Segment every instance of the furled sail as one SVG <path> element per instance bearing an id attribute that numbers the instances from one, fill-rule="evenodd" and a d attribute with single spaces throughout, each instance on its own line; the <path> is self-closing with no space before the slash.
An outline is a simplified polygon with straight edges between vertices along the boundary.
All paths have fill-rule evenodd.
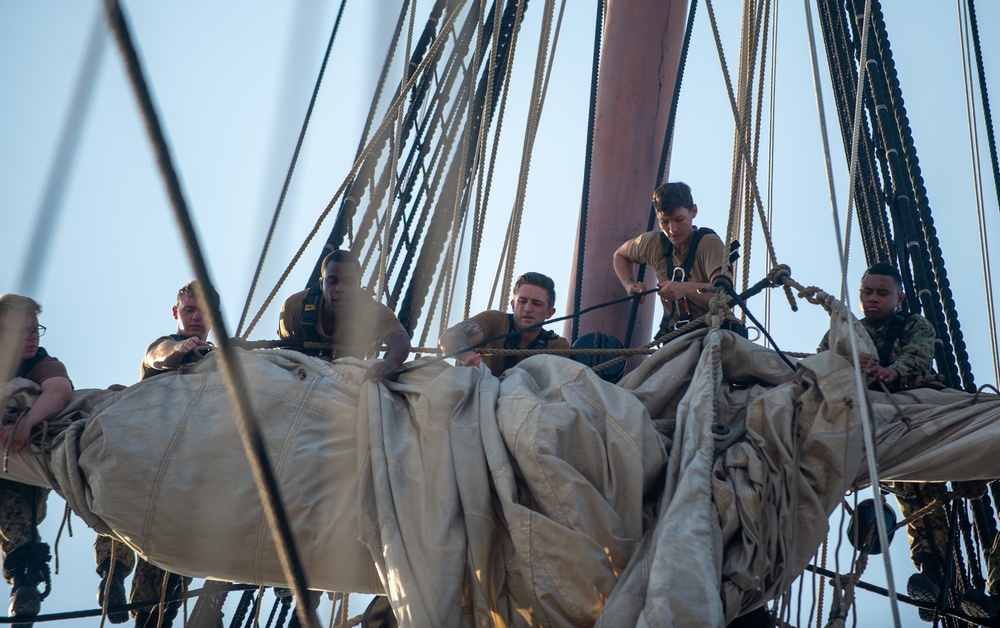
<path id="1" fill-rule="evenodd" d="M 402 626 L 502 622 L 515 625 L 720 625 L 780 594 L 808 563 L 827 533 L 827 519 L 848 489 L 868 482 L 853 370 L 842 354 L 852 329 L 861 348 L 871 341 L 840 309 L 831 318 L 831 350 L 799 361 L 795 373 L 773 352 L 725 331 L 701 331 L 668 343 L 616 387 L 568 358 L 530 357 L 498 380 L 482 369 L 428 366 L 387 384 L 364 382 L 361 361 L 327 363 L 289 351 L 258 351 L 239 354 L 311 588 L 387 594 Z M 53 439 L 10 456 L 4 478 L 53 486 L 85 521 L 101 533 L 112 533 L 164 568 L 195 576 L 272 585 L 285 583 L 244 454 L 233 429 L 230 403 L 216 362 L 211 356 L 183 372 L 156 377 L 121 391 L 80 391 L 76 400 L 96 404 Z M 1000 460 L 983 454 L 983 442 L 1000 437 L 1000 403 L 996 396 L 923 389 L 892 395 L 869 392 L 881 478 L 926 482 L 1000 477 Z M 30 383 L 17 379 L 4 390 L 14 409 L 30 402 Z"/>

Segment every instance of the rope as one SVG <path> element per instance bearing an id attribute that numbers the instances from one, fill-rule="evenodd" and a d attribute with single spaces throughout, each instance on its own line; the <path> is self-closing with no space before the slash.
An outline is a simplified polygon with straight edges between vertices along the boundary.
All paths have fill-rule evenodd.
<path id="1" fill-rule="evenodd" d="M 495 73 L 498 67 L 498 54 L 503 11 L 497 11 L 496 0 L 492 6 L 493 23 L 491 34 L 492 43 L 489 58 L 490 62 L 486 69 L 487 80 L 486 85 L 486 98 L 484 105 L 483 119 L 486 123 L 480 125 L 475 164 L 477 179 L 476 186 L 477 192 L 473 215 L 473 230 L 470 245 L 469 267 L 466 282 L 466 292 L 463 313 L 463 320 L 469 318 L 485 218 L 486 206 L 483 202 L 483 180 L 485 175 L 486 149 L 489 138 L 489 122 L 492 118 L 494 101 L 492 96 L 495 89 Z M 498 145 L 495 141 L 491 159 L 495 160 Z"/>
<path id="2" fill-rule="evenodd" d="M 524 140 L 522 147 L 521 163 L 514 203 L 508 231 L 511 235 L 504 275 L 502 293 L 509 295 L 517 249 L 525 194 L 536 132 L 544 103 L 544 95 L 542 88 L 546 65 L 545 58 L 549 45 L 549 38 L 554 8 L 554 0 L 546 0 L 542 17 L 533 83 Z"/>
<path id="3" fill-rule="evenodd" d="M 437 38 L 431 45 L 428 53 L 398 94 L 372 139 L 354 162 L 347 176 L 323 211 L 289 264 L 251 322 L 243 336 L 247 336 L 267 309 L 304 252 L 335 205 L 357 173 L 369 153 L 373 150 L 378 137 L 383 133 L 392 121 L 391 112 L 397 108 L 399 101 L 403 100 L 418 78 L 425 70 L 444 42 L 444 38 Z M 456 0 L 456 5 L 452 13 L 447 18 L 441 30 L 447 30 L 455 21 L 465 0 Z M 104 0 L 109 3 L 114 0 Z"/>
<path id="4" fill-rule="evenodd" d="M 959 1 L 959 29 L 962 51 L 968 130 L 970 138 L 970 149 L 973 166 L 973 187 L 975 194 L 982 268 L 984 281 L 988 329 L 995 381 L 1000 381 L 1000 357 L 997 346 L 996 319 L 993 294 L 992 277 L 983 194 L 982 170 L 978 134 L 978 126 L 975 121 L 976 111 L 971 76 L 972 72 L 969 45 L 965 31 L 962 27 L 961 3 Z M 991 154 L 995 156 L 995 143 L 991 142 Z M 981 88 L 985 90 L 985 81 L 981 81 Z M 986 116 L 989 120 L 989 112 L 985 111 Z M 970 6 L 973 0 L 969 0 Z"/>
<path id="5" fill-rule="evenodd" d="M 605 0 L 597 0 L 597 9 L 592 59 L 591 92 L 588 115 L 586 148 L 578 228 L 573 298 L 573 311 L 578 311 L 581 305 L 587 224 L 590 196 L 590 186 L 593 156 L 594 137 L 596 130 L 596 112 L 597 92 L 605 8 Z M 571 342 L 575 342 L 579 335 L 579 316 L 572 321 Z"/>
<path id="6" fill-rule="evenodd" d="M 293 154 L 263 246 L 251 283 L 237 329 L 236 336 L 240 335 L 269 249 L 287 194 L 311 117 L 339 27 L 347 0 L 342 0 L 314 88 L 308 105 L 307 110 L 297 141 Z"/>
<path id="7" fill-rule="evenodd" d="M 242 370 L 236 361 L 218 303 L 204 297 L 216 294 L 214 290 L 171 156 L 148 89 L 140 62 L 132 42 L 125 16 L 117 0 L 104 0 L 110 30 L 115 34 L 152 144 L 189 257 L 200 285 L 199 297 L 210 306 L 205 309 L 209 323 L 216 329 L 222 368 L 227 387 L 236 407 L 237 425 L 271 529 L 285 576 L 292 584 L 293 591 L 300 594 L 307 590 L 305 572 L 299 560 L 290 526 L 278 495 L 277 482 L 269 463 L 264 445 L 244 382 Z M 299 615 L 303 625 L 314 626 L 315 620 L 303 612 Z"/>

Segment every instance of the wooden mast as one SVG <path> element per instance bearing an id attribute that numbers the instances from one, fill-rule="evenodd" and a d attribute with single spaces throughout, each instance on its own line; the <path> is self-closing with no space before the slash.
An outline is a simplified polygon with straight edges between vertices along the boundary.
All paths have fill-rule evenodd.
<path id="1" fill-rule="evenodd" d="M 612 268 L 612 254 L 622 242 L 647 230 L 652 193 L 656 186 L 662 146 L 678 71 L 688 4 L 687 0 L 608 0 L 599 73 L 589 202 L 581 294 L 581 308 L 627 296 Z M 599 330 L 624 341 L 631 305 L 624 303 L 584 314 L 580 319 L 579 335 Z M 653 323 L 662 314 L 656 298 L 647 297 L 638 314 L 632 333 L 633 345 L 642 344 L 650 338 Z M 579 247 L 575 254 L 567 311 L 573 311 Z M 655 287 L 655 278 L 650 269 L 645 278 L 646 287 Z M 571 338 L 572 324 L 571 319 L 566 323 L 564 335 Z"/>

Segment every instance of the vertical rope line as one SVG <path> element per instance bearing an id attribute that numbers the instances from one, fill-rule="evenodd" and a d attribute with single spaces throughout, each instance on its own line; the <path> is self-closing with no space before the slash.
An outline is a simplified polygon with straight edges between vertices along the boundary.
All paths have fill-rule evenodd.
<path id="1" fill-rule="evenodd" d="M 778 32 L 779 0 L 775 0 L 772 7 L 773 14 L 772 19 L 773 25 L 772 29 L 770 87 L 768 142 L 767 191 L 767 222 L 773 226 L 773 205 L 775 118 L 776 108 L 776 81 L 778 50 Z M 766 327 L 770 328 L 771 314 L 771 291 L 767 290 L 764 295 L 765 303 L 765 309 L 764 318 Z M 769 341 L 765 341 L 765 346 L 770 345 Z"/>
<path id="2" fill-rule="evenodd" d="M 516 194 L 509 227 L 511 235 L 503 281 L 503 294 L 509 294 L 511 285 L 514 265 L 516 260 L 520 226 L 534 142 L 543 105 L 542 92 L 546 54 L 548 48 L 554 10 L 554 0 L 546 0 L 541 24 L 533 84 L 524 141 L 522 147 L 521 165 Z"/>
<path id="3" fill-rule="evenodd" d="M 809 0 L 804 0 L 811 63 L 826 167 L 837 246 L 840 259 L 842 287 L 847 285 L 847 260 L 844 256 L 845 251 L 842 238 L 835 194 L 821 85 L 812 14 Z M 868 470 L 874 496 L 878 497 L 879 476 L 875 454 L 874 436 L 866 393 L 860 369 L 854 368 L 853 372 L 863 432 Z M 851 208 L 850 201 L 854 196 L 854 180 L 857 170 L 857 151 L 863 91 L 866 73 L 862 62 L 859 69 L 850 172 L 848 212 Z M 889 553 L 885 551 L 883 555 L 887 585 L 894 623 L 897 628 L 901 625 Z M 866 0 L 861 48 L 863 56 L 867 54 L 870 29 L 871 0 Z M 879 516 L 876 520 L 881 547 L 889 548 L 885 519 Z M 852 323 L 850 336 L 852 360 L 855 365 L 859 363 L 856 331 Z M 849 322 L 854 320 L 843 296 L 842 301 Z"/>
<path id="4" fill-rule="evenodd" d="M 492 43 L 487 68 L 486 98 L 484 104 L 483 120 L 486 124 L 481 124 L 477 147 L 476 176 L 476 194 L 473 223 L 473 230 L 462 320 L 468 319 L 471 313 L 471 303 L 473 294 L 487 206 L 484 202 L 484 181 L 486 169 L 486 153 L 489 142 L 489 121 L 492 121 L 496 72 L 498 68 L 498 58 L 503 12 L 503 4 L 494 0 L 493 11 Z M 485 0 L 480 11 L 485 10 Z"/>
<path id="5" fill-rule="evenodd" d="M 323 59 L 317 80 L 312 93 L 284 183 L 264 242 L 245 302 L 237 328 L 236 335 L 241 337 L 243 328 L 265 261 L 290 185 L 297 163 L 325 72 L 344 11 L 346 0 L 342 0 Z"/>
<path id="6" fill-rule="evenodd" d="M 977 117 L 972 76 L 970 43 L 967 34 L 968 15 L 964 13 L 961 0 L 956 0 L 960 40 L 966 103 L 967 121 L 972 165 L 973 187 L 975 194 L 979 241 L 981 253 L 981 265 L 984 281 L 988 328 L 995 381 L 1000 382 L 1000 355 L 998 355 L 996 322 L 985 211 L 983 196 L 982 166 L 980 158 L 980 148 L 976 121 Z"/>

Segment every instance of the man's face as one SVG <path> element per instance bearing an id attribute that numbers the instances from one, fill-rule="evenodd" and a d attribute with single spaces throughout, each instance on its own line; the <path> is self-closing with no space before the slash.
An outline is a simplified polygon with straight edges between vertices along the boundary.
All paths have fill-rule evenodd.
<path id="1" fill-rule="evenodd" d="M 173 317 L 178 321 L 177 334 L 187 337 L 198 337 L 205 341 L 211 328 L 203 315 L 202 310 L 196 298 L 191 296 L 183 295 L 177 304 L 172 309 Z"/>
<path id="2" fill-rule="evenodd" d="M 35 314 L 24 315 L 17 312 L 9 312 L 0 321 L 1 330 L 0 335 L 0 345 L 7 347 L 13 347 L 12 353 L 20 356 L 20 360 L 29 359 L 35 356 L 39 346 L 39 337 L 37 331 L 38 319 Z"/>
<path id="3" fill-rule="evenodd" d="M 323 290 L 324 305 L 335 312 L 342 311 L 351 304 L 360 287 L 359 269 L 352 263 L 331 262 L 324 268 L 321 278 Z"/>
<path id="4" fill-rule="evenodd" d="M 690 242 L 694 229 L 692 220 L 697 214 L 697 205 L 690 207 L 677 207 L 667 214 L 657 212 L 656 216 L 660 228 L 674 247 L 683 247 Z"/>
<path id="5" fill-rule="evenodd" d="M 892 277 L 881 275 L 868 275 L 863 278 L 860 293 L 860 304 L 865 317 L 870 321 L 876 323 L 882 323 L 892 317 L 896 309 L 904 300 L 904 296 L 900 288 Z"/>
<path id="6" fill-rule="evenodd" d="M 515 293 L 511 303 L 515 326 L 519 330 L 540 323 L 554 315 L 555 308 L 550 306 L 547 291 L 539 286 L 527 284 L 522 284 Z"/>

